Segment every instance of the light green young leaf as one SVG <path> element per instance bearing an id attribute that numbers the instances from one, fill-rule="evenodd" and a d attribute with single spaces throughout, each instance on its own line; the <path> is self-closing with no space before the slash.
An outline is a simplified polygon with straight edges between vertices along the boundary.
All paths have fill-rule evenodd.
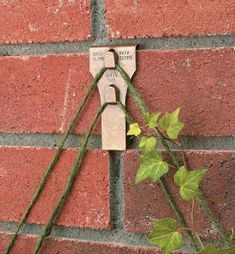
<path id="1" fill-rule="evenodd" d="M 159 126 L 162 130 L 166 131 L 169 126 L 170 120 L 170 113 L 166 112 L 160 119 L 159 122 Z"/>
<path id="2" fill-rule="evenodd" d="M 229 248 L 225 249 L 221 249 L 217 250 L 217 253 L 215 254 L 234 254 L 235 252 L 235 245 L 234 245 Z"/>
<path id="3" fill-rule="evenodd" d="M 184 125 L 179 119 L 180 108 L 177 108 L 174 112 L 170 113 L 165 113 L 161 119 L 159 120 L 159 124 L 160 128 L 164 131 L 166 131 L 167 134 L 170 139 L 177 139 L 180 131 L 183 129 Z"/>
<path id="4" fill-rule="evenodd" d="M 157 142 L 157 141 L 156 137 L 153 137 L 143 136 L 140 141 L 139 146 L 143 151 L 145 153 L 153 151 L 155 149 Z"/>
<path id="5" fill-rule="evenodd" d="M 230 248 L 224 249 L 217 249 L 213 244 L 209 244 L 206 248 L 197 253 L 198 254 L 234 254 L 235 252 L 235 245 L 231 246 Z"/>
<path id="6" fill-rule="evenodd" d="M 200 195 L 200 191 L 199 186 L 200 182 L 207 171 L 208 170 L 202 169 L 195 170 L 193 171 L 189 171 L 183 166 L 181 167 L 180 167 L 176 173 L 175 172 L 174 179 L 175 183 L 180 187 L 180 195 L 184 200 L 188 201 Z"/>
<path id="7" fill-rule="evenodd" d="M 154 113 L 150 113 L 148 112 L 144 114 L 144 119 L 146 124 L 148 124 L 149 128 L 153 128 L 157 127 L 157 122 L 159 117 L 161 113 L 158 112 Z"/>
<path id="8" fill-rule="evenodd" d="M 127 135 L 132 136 L 132 135 L 137 136 L 141 134 L 141 130 L 138 124 L 139 123 L 134 123 L 132 124 L 131 124 L 128 132 Z"/>
<path id="9" fill-rule="evenodd" d="M 163 251 L 163 254 L 168 254 L 175 250 L 179 249 L 182 247 L 183 243 L 182 235 L 177 231 L 177 224 L 175 220 L 170 218 L 165 218 L 167 219 L 163 219 L 156 221 L 153 225 L 153 229 L 149 237 L 149 240 L 150 244 L 160 247 Z"/>
<path id="10" fill-rule="evenodd" d="M 146 179 L 149 178 L 153 180 L 155 182 L 162 176 L 168 172 L 169 168 L 168 164 L 164 161 L 163 160 L 162 156 L 159 152 L 155 151 L 151 151 L 153 152 L 150 152 L 141 156 L 140 157 L 140 166 L 137 172 L 135 180 L 135 184 L 137 184 Z"/>
<path id="11" fill-rule="evenodd" d="M 207 248 L 205 248 L 196 254 L 216 254 L 217 251 L 215 246 L 212 244 L 210 244 L 205 247 Z"/>

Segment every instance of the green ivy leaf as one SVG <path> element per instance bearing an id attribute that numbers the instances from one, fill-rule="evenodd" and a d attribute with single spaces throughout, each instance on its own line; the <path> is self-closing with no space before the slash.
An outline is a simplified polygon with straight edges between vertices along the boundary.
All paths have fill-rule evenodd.
<path id="1" fill-rule="evenodd" d="M 196 254 L 234 254 L 235 252 L 235 245 L 231 246 L 230 248 L 224 249 L 217 249 L 213 244 L 209 244 L 206 248 Z"/>
<path id="2" fill-rule="evenodd" d="M 163 160 L 161 153 L 160 153 L 156 151 L 151 151 L 153 152 L 150 152 L 141 156 L 140 157 L 140 166 L 137 172 L 135 180 L 135 184 L 137 184 L 146 179 L 149 178 L 153 180 L 155 182 L 162 176 L 168 172 L 169 168 L 168 164 L 164 161 Z"/>
<path id="3" fill-rule="evenodd" d="M 177 108 L 174 112 L 170 113 L 165 113 L 161 119 L 159 121 L 159 125 L 162 130 L 166 131 L 167 134 L 170 139 L 177 139 L 180 131 L 183 129 L 184 125 L 183 123 L 179 121 L 179 118 L 180 108 Z"/>
<path id="4" fill-rule="evenodd" d="M 153 225 L 153 229 L 151 235 L 150 233 L 149 240 L 150 244 L 160 247 L 163 251 L 163 254 L 168 254 L 175 250 L 179 249 L 182 247 L 183 243 L 182 235 L 177 231 L 177 224 L 175 220 L 170 218 L 165 218 L 167 219 L 163 219 L 156 221 Z"/>
<path id="5" fill-rule="evenodd" d="M 144 119 L 146 124 L 148 124 L 149 128 L 153 128 L 157 127 L 157 122 L 159 117 L 161 113 L 158 112 L 154 113 L 150 113 L 148 112 L 144 114 Z"/>
<path id="6" fill-rule="evenodd" d="M 138 124 L 139 123 L 134 123 L 132 124 L 131 124 L 128 132 L 127 135 L 132 136 L 132 135 L 137 136 L 141 134 L 141 130 Z"/>
<path id="7" fill-rule="evenodd" d="M 196 254 L 216 254 L 217 251 L 215 246 L 213 244 L 209 244 L 208 246 L 201 251 Z"/>
<path id="8" fill-rule="evenodd" d="M 175 172 L 174 179 L 175 183 L 180 187 L 180 195 L 184 200 L 188 201 L 194 198 L 199 196 L 200 194 L 199 186 L 200 182 L 207 171 L 208 170 L 202 169 L 192 171 L 188 171 L 183 165 L 182 167 L 180 167 L 176 173 Z"/>
<path id="9" fill-rule="evenodd" d="M 235 252 L 235 245 L 234 245 L 229 248 L 225 249 L 221 249 L 217 250 L 217 253 L 215 254 L 234 254 Z"/>
<path id="10" fill-rule="evenodd" d="M 156 137 L 152 137 L 144 136 L 141 138 L 140 144 L 139 142 L 139 146 L 143 151 L 145 153 L 153 151 L 155 149 L 157 142 L 157 141 Z"/>

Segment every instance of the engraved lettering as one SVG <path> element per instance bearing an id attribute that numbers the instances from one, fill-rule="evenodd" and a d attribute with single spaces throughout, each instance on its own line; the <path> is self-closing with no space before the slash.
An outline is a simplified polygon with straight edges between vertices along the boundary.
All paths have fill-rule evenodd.
<path id="1" fill-rule="evenodd" d="M 124 60 L 132 60 L 133 58 L 134 57 L 130 55 L 128 56 L 129 55 L 125 55 L 123 56 L 119 56 L 119 60 L 123 61 Z"/>
<path id="2" fill-rule="evenodd" d="M 105 74 L 109 82 L 115 84 L 116 82 L 116 77 L 118 77 L 118 74 L 114 71 L 107 71 Z"/>
<path id="3" fill-rule="evenodd" d="M 104 61 L 104 57 L 102 56 L 96 56 L 98 57 L 93 57 L 93 61 Z"/>
<path id="4" fill-rule="evenodd" d="M 108 80 L 110 83 L 115 84 L 116 83 L 116 79 L 114 77 L 112 78 L 109 77 Z"/>
<path id="5" fill-rule="evenodd" d="M 128 51 L 121 51 L 120 50 L 119 55 L 129 55 L 131 53 Z"/>
<path id="6" fill-rule="evenodd" d="M 103 56 L 105 54 L 102 52 L 93 52 L 93 56 Z"/>
<path id="7" fill-rule="evenodd" d="M 93 52 L 93 58 L 92 56 L 93 61 L 104 61 L 104 53 L 102 52 Z"/>
<path id="8" fill-rule="evenodd" d="M 121 50 L 123 51 L 119 51 L 119 60 L 121 61 L 132 60 L 133 58 L 133 57 L 130 53 L 130 51 L 126 50 Z"/>
<path id="9" fill-rule="evenodd" d="M 119 75 L 115 72 L 106 72 L 106 77 L 117 77 Z"/>

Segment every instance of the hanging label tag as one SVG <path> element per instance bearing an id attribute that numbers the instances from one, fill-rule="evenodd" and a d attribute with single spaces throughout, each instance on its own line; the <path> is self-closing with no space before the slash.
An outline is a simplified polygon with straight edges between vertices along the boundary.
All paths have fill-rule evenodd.
<path id="1" fill-rule="evenodd" d="M 127 87 L 126 83 L 115 68 L 115 60 L 123 68 L 130 78 L 132 77 L 136 70 L 136 45 L 132 45 L 128 46 L 108 46 L 94 47 L 90 48 L 90 71 L 94 78 L 98 72 L 104 67 L 108 68 L 98 83 L 98 87 L 100 95 L 101 100 L 101 104 L 109 103 L 110 97 L 114 97 L 125 105 L 126 101 Z M 126 122 L 125 115 L 119 107 L 113 102 L 107 106 L 102 114 L 101 118 L 102 128 L 102 148 L 105 150 L 126 150 Z M 115 96 L 111 94 L 112 92 L 110 86 L 114 88 L 116 92 Z"/>

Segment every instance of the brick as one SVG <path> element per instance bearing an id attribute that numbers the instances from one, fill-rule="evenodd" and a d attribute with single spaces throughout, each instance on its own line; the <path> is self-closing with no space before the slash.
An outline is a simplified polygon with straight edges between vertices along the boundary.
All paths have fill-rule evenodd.
<path id="1" fill-rule="evenodd" d="M 147 247 L 135 247 L 122 244 L 112 243 L 89 242 L 85 241 L 75 240 L 68 240 L 61 238 L 63 239 L 46 239 L 41 249 L 40 254 L 61 254 L 59 253 L 67 254 L 128 254 L 161 254 L 157 248 Z M 35 237 L 28 235 L 24 236 L 20 236 L 15 245 L 13 249 L 12 254 L 21 254 L 23 249 L 25 254 L 31 254 L 36 241 Z M 0 235 L 0 252 L 2 253 L 6 247 L 9 240 L 10 235 L 2 232 Z M 176 254 L 188 254 L 185 252 L 176 252 Z"/>
<path id="2" fill-rule="evenodd" d="M 0 63 L 0 108 L 1 113 L 0 120 L 0 130 L 4 132 L 41 132 L 46 133 L 63 132 L 67 126 L 83 97 L 86 93 L 92 79 L 88 69 L 89 64 L 87 56 L 82 54 L 80 55 L 46 56 L 20 57 L 13 57 L 1 58 Z M 86 131 L 97 110 L 100 103 L 97 91 L 90 101 L 80 118 L 77 125 L 78 131 L 84 133 Z"/>
<path id="3" fill-rule="evenodd" d="M 235 151 L 187 151 L 186 155 L 188 159 L 188 164 L 191 169 L 203 168 L 207 168 L 208 172 L 204 178 L 201 185 L 202 191 L 207 200 L 209 205 L 216 216 L 228 231 L 235 225 L 235 192 L 234 183 L 235 173 L 234 169 L 235 165 Z M 154 184 L 148 180 L 138 185 L 134 184 L 135 175 L 139 164 L 137 151 L 128 151 L 123 155 L 124 173 L 125 203 L 125 226 L 128 231 L 135 232 L 150 232 L 152 223 L 157 219 L 174 216 L 158 184 Z M 195 219 L 197 228 L 201 236 L 206 237 L 215 237 L 215 232 L 212 225 L 208 221 L 198 204 L 196 202 L 195 211 Z M 179 197 L 178 188 L 173 182 L 172 178 L 173 170 L 167 178 L 167 182 L 171 191 L 183 213 L 186 220 L 190 225 L 191 202 L 182 201 Z"/>
<path id="4" fill-rule="evenodd" d="M 220 48 L 216 49 L 202 49 L 159 51 L 138 51 L 138 69 L 133 81 L 135 86 L 143 97 L 151 111 L 170 111 L 181 105 L 182 119 L 185 124 L 184 135 L 203 136 L 224 136 L 235 135 L 235 108 L 234 89 L 235 67 L 235 52 L 233 48 Z M 0 131 L 14 133 L 27 132 L 57 133 L 64 132 L 81 99 L 85 94 L 92 79 L 89 70 L 88 56 L 84 54 L 72 55 L 50 56 L 8 57 L 0 58 Z M 76 129 L 78 133 L 85 133 L 101 102 L 97 90 L 90 100 L 79 121 Z M 141 118 L 133 100 L 128 100 L 128 107 L 137 121 Z M 99 133 L 99 124 L 94 133 Z"/>
<path id="5" fill-rule="evenodd" d="M 48 1 L 30 1 L 24 0 L 20 1 L 10 0 L 4 0 L 0 2 L 0 23 L 5 25 L 0 26 L 0 44 L 35 42 L 48 42 L 65 41 L 84 40 L 91 37 L 91 22 L 90 18 L 91 12 L 91 4 L 90 0 L 84 1 L 69 0 L 59 1 L 52 0 Z"/>
<path id="6" fill-rule="evenodd" d="M 219 48 L 217 49 L 204 49 L 182 50 L 160 51 L 141 51 L 138 56 L 139 61 L 137 74 L 134 79 L 134 85 L 143 97 L 150 111 L 161 111 L 159 112 L 173 111 L 176 107 L 181 106 L 182 119 L 185 124 L 184 135 L 199 136 L 227 136 L 235 134 L 235 100 L 234 89 L 235 67 L 235 50 L 232 48 Z M 127 107 L 134 113 L 134 119 L 140 121 L 139 109 L 137 112 L 134 102 L 130 100 Z"/>
<path id="7" fill-rule="evenodd" d="M 104 229 L 109 227 L 110 222 L 109 199 L 109 160 L 108 153 L 98 150 L 92 150 L 87 153 L 79 175 L 78 175 L 72 191 L 68 199 L 64 205 L 56 221 L 57 225 L 86 227 Z M 0 184 L 1 188 L 0 197 L 0 220 L 19 222 L 37 187 L 44 171 L 51 160 L 55 151 L 54 149 L 44 148 L 25 148 L 7 147 L 9 148 L 0 147 L 0 159 L 1 163 L 0 172 Z M 63 190 L 71 167 L 78 151 L 75 149 L 66 149 L 63 153 L 58 163 L 50 176 L 42 193 L 38 201 L 34 207 L 28 219 L 28 223 L 44 224 L 47 222 L 56 202 Z"/>
<path id="8" fill-rule="evenodd" d="M 203 35 L 226 34 L 230 34 L 235 32 L 235 3 L 233 0 L 227 1 L 214 1 L 206 0 L 202 2 L 200 1 L 185 1 L 181 0 L 177 1 L 157 0 L 142 1 L 138 0 L 119 0 L 115 1 L 107 0 L 105 1 L 106 15 L 109 37 L 112 38 L 158 37 L 169 36 L 184 36 Z"/>

